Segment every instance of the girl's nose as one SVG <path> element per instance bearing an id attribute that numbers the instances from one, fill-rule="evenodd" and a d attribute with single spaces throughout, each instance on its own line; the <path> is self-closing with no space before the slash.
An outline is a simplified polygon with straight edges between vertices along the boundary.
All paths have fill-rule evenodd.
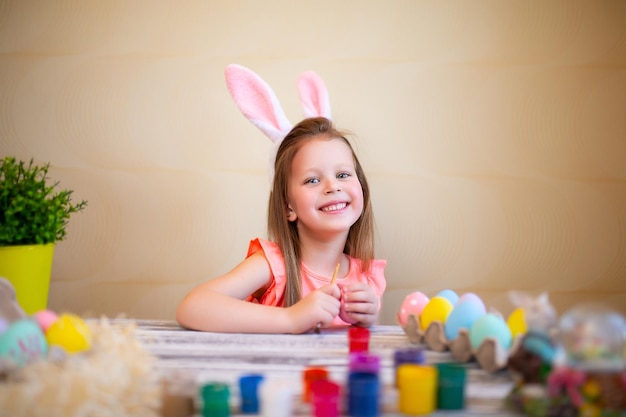
<path id="1" fill-rule="evenodd" d="M 327 181 L 326 188 L 326 193 L 330 193 L 342 190 L 340 184 L 336 179 L 332 178 Z"/>

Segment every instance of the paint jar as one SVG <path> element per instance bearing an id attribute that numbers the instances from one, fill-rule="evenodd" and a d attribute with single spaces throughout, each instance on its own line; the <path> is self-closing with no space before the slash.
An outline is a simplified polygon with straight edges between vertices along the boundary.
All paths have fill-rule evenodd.
<path id="1" fill-rule="evenodd" d="M 258 385 L 263 381 L 263 376 L 259 374 L 242 375 L 239 380 L 240 398 L 241 403 L 240 408 L 241 413 L 246 414 L 257 414 L 259 410 Z"/>
<path id="2" fill-rule="evenodd" d="M 313 414 L 316 417 L 339 417 L 339 403 L 340 385 L 329 380 L 316 380 L 311 383 Z"/>
<path id="3" fill-rule="evenodd" d="M 408 415 L 420 415 L 432 413 L 436 408 L 437 400 L 437 368 L 433 366 L 412 364 L 403 364 L 398 367 L 398 377 L 399 399 L 398 409 L 402 413 Z"/>
<path id="4" fill-rule="evenodd" d="M 466 369 L 463 365 L 456 363 L 440 363 L 436 365 L 438 372 L 437 395 L 437 405 L 438 409 L 449 410 L 456 410 L 463 409 L 465 405 L 465 399 Z"/>
<path id="5" fill-rule="evenodd" d="M 202 410 L 202 415 L 205 417 L 229 417 L 230 415 L 229 400 L 230 394 L 228 385 L 221 383 L 209 383 L 201 386 Z"/>
<path id="6" fill-rule="evenodd" d="M 380 370 L 380 356 L 367 352 L 355 352 L 349 354 L 349 372 L 361 372 L 366 373 L 379 374 Z"/>
<path id="7" fill-rule="evenodd" d="M 303 372 L 303 393 L 302 398 L 303 402 L 307 403 L 311 403 L 312 399 L 312 394 L 311 385 L 313 381 L 322 380 L 328 380 L 328 370 L 323 367 L 307 367 Z"/>
<path id="8" fill-rule="evenodd" d="M 394 362 L 395 376 L 394 383 L 396 387 L 398 386 L 397 381 L 397 371 L 398 367 L 404 364 L 425 364 L 425 353 L 423 348 L 407 348 L 405 349 L 399 349 L 394 352 Z"/>
<path id="9" fill-rule="evenodd" d="M 349 351 L 350 353 L 355 352 L 367 352 L 369 349 L 370 332 L 368 328 L 352 326 L 348 329 Z"/>
<path id="10" fill-rule="evenodd" d="M 348 415 L 352 417 L 376 417 L 380 415 L 380 383 L 378 375 L 364 372 L 349 373 L 348 382 Z"/>
<path id="11" fill-rule="evenodd" d="M 267 379 L 262 382 L 259 387 L 261 416 L 266 417 L 290 417 L 293 415 L 294 401 L 294 384 L 292 379 Z"/>

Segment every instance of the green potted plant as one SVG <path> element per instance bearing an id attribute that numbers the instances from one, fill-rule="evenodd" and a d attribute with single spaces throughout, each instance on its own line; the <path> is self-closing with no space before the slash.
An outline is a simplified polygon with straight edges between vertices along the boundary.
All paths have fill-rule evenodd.
<path id="1" fill-rule="evenodd" d="M 55 243 L 66 238 L 66 228 L 71 214 L 81 211 L 88 205 L 84 200 L 74 204 L 71 199 L 73 190 L 57 190 L 59 182 L 54 182 L 47 176 L 51 164 L 36 165 L 31 158 L 29 164 L 8 156 L 0 160 L 0 275 L 10 281 L 15 288 L 18 301 L 25 312 L 29 314 L 47 308 L 48 291 Z"/>

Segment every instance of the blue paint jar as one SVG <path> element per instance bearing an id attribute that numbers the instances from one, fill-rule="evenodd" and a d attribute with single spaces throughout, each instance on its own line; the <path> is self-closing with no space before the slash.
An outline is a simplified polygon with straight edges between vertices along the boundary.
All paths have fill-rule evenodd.
<path id="1" fill-rule="evenodd" d="M 380 382 L 377 374 L 368 372 L 354 372 L 349 374 L 348 381 L 348 415 L 352 417 L 376 417 L 380 415 Z"/>
<path id="2" fill-rule="evenodd" d="M 241 403 L 240 408 L 241 413 L 246 414 L 257 414 L 259 411 L 258 386 L 263 380 L 263 376 L 259 374 L 242 375 L 239 380 L 240 396 Z"/>

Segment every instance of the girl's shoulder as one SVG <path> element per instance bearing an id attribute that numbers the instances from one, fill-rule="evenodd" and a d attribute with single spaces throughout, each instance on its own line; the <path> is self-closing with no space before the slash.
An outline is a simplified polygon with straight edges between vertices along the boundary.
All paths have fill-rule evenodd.
<path id="1" fill-rule="evenodd" d="M 285 273 L 285 266 L 284 257 L 277 243 L 268 240 L 257 238 L 250 241 L 246 257 L 249 257 L 261 251 L 269 264 L 272 273 L 275 279 L 281 280 Z"/>
<path id="2" fill-rule="evenodd" d="M 267 240 L 259 238 L 256 238 L 251 240 L 249 244 L 247 256 L 251 256 L 253 254 L 259 251 L 263 251 L 267 256 L 278 256 L 282 257 L 282 253 L 278 247 L 277 243 Z"/>

